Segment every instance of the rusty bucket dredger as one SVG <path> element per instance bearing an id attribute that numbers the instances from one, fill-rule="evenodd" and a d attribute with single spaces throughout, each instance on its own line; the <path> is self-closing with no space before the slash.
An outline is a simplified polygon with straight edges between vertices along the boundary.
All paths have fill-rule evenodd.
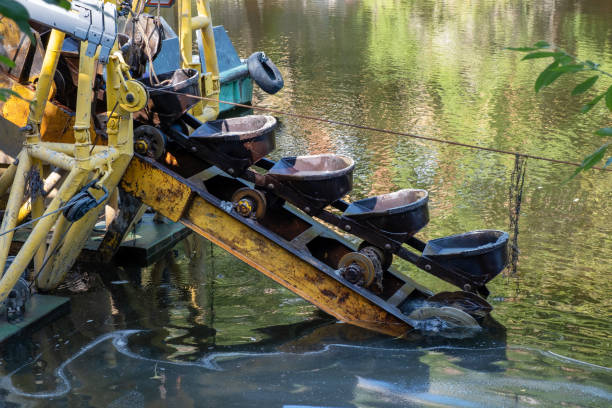
<path id="1" fill-rule="evenodd" d="M 0 234 L 0 303 L 16 294 L 26 268 L 32 263 L 34 271 L 27 275 L 40 292 L 54 290 L 64 279 L 110 199 L 118 207 L 98 248 L 100 262 L 109 262 L 146 206 L 202 235 L 248 264 L 341 321 L 394 336 L 403 336 L 432 318 L 451 327 L 477 328 L 490 311 L 486 284 L 503 270 L 507 262 L 508 234 L 494 230 L 479 230 L 422 242 L 415 235 L 429 223 L 429 192 L 419 189 L 405 189 L 348 203 L 342 199 L 353 188 L 354 159 L 335 153 L 284 157 L 274 162 L 266 157 L 275 150 L 276 118 L 264 114 L 219 119 L 219 93 L 234 80 L 248 86 L 246 72 L 267 92 L 277 93 L 283 85 L 281 73 L 265 55 L 260 52 L 226 72 L 219 70 L 215 40 L 228 39 L 213 29 L 207 1 L 196 0 L 197 15 L 192 15 L 192 0 L 178 0 L 180 35 L 174 34 L 163 19 L 142 13 L 135 24 L 150 37 L 147 43 L 130 37 L 130 29 L 118 35 L 117 23 L 126 2 L 110 2 L 73 0 L 70 13 L 39 0 L 19 0 L 37 23 L 36 46 L 24 35 L 16 40 L 11 58 L 24 63 L 3 77 L 14 92 L 34 101 L 32 106 L 15 96 L 2 105 L 4 117 L 20 127 L 25 142 L 15 161 L 0 175 L 0 196 L 7 194 Z M 435 294 L 392 267 L 394 256 L 405 260 L 426 272 L 457 286 L 460 290 Z M 35 225 L 13 259 L 7 261 L 12 235 L 30 217 Z M 27 197 L 25 186 L 34 180 L 59 191 L 52 201 L 43 193 Z M 346 238 L 348 234 L 359 239 L 359 246 Z"/>
<path id="2" fill-rule="evenodd" d="M 165 154 L 192 164 L 177 170 L 185 177 L 199 180 L 201 184 L 189 183 L 190 191 L 232 222 L 241 224 L 236 230 L 252 230 L 265 237 L 265 241 L 240 234 L 225 238 L 209 229 L 204 235 L 272 278 L 336 317 L 355 324 L 396 335 L 424 319 L 440 319 L 452 325 L 477 327 L 479 320 L 492 309 L 485 299 L 489 293 L 485 285 L 506 267 L 508 234 L 502 231 L 479 230 L 423 242 L 414 236 L 429 222 L 428 192 L 420 189 L 405 189 L 349 203 L 341 200 L 352 188 L 355 163 L 352 158 L 337 153 L 287 157 L 274 161 L 264 157 L 274 150 L 276 118 L 265 115 L 251 115 L 202 123 L 189 113 L 184 113 L 178 120 L 158 126 L 166 141 Z M 426 272 L 457 286 L 461 291 L 436 295 L 391 267 L 394 256 L 404 259 Z M 146 201 L 149 194 L 138 184 L 143 181 L 131 179 L 129 169 L 122 188 Z M 141 166 L 169 177 L 178 177 L 161 161 L 138 159 Z M 314 268 L 312 273 L 303 271 L 274 253 L 277 248 Z M 326 225 L 362 239 L 357 248 Z M 270 252 L 260 250 L 257 244 L 270 241 Z M 361 303 L 376 311 L 370 315 Z M 184 224 L 195 227 L 190 221 Z"/>

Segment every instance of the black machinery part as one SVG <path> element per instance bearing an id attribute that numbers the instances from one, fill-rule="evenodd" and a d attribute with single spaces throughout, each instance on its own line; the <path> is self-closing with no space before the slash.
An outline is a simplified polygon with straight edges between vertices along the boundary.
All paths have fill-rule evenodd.
<path id="1" fill-rule="evenodd" d="M 371 248 L 376 251 L 377 256 L 378 255 L 383 271 L 387 270 L 391 266 L 393 259 L 393 254 L 391 251 L 387 251 L 370 244 L 366 241 L 362 241 L 358 248 L 358 252 L 365 248 Z"/>
<path id="2" fill-rule="evenodd" d="M 148 125 L 141 125 L 134 130 L 134 148 L 137 153 L 150 157 L 156 160 L 160 159 L 165 152 L 166 138 L 162 131 L 156 127 Z"/>
<path id="3" fill-rule="evenodd" d="M 338 265 L 341 275 L 348 281 L 359 286 L 367 288 L 376 294 L 381 294 L 383 290 L 382 282 L 383 276 L 383 270 L 380 259 L 381 254 L 379 250 L 373 247 L 366 247 L 358 252 L 352 252 L 348 253 L 341 258 Z"/>
<path id="4" fill-rule="evenodd" d="M 69 222 L 76 222 L 91 210 L 97 207 L 107 199 L 109 194 L 107 189 L 102 185 L 98 186 L 97 184 L 99 180 L 93 180 L 88 184 L 78 193 L 69 200 L 63 212 L 64 215 Z M 89 191 L 90 188 L 100 189 L 105 193 L 97 200 Z"/>
<path id="5" fill-rule="evenodd" d="M 265 216 L 267 207 L 266 196 L 260 191 L 246 187 L 236 190 L 232 196 L 232 202 L 237 213 L 246 218 L 251 217 L 260 220 Z"/>
<path id="6" fill-rule="evenodd" d="M 27 304 L 30 298 L 30 289 L 27 281 L 22 275 L 18 280 L 7 296 L 7 299 L 3 301 L 1 306 L 4 308 L 4 312 L 7 322 L 13 323 L 21 321 L 25 314 Z M 5 269 L 5 272 L 14 260 L 13 256 L 7 258 Z"/>
<path id="7" fill-rule="evenodd" d="M 248 57 L 247 66 L 250 76 L 260 88 L 269 94 L 274 94 L 283 88 L 284 82 L 282 75 L 274 63 L 262 52 L 257 52 Z"/>

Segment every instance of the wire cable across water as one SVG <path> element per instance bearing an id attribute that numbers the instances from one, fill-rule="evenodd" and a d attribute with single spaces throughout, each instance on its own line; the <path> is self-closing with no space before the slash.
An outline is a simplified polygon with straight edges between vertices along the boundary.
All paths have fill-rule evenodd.
<path id="1" fill-rule="evenodd" d="M 185 94 L 167 90 L 163 90 L 163 92 L 169 93 L 206 101 L 215 101 L 232 106 L 274 113 L 280 115 L 321 122 L 348 127 L 376 132 L 409 137 L 417 139 L 457 146 L 503 154 L 550 162 L 553 163 L 569 165 L 577 167 L 582 167 L 581 163 L 574 162 L 556 159 L 524 153 L 486 147 L 459 142 L 437 138 L 420 135 L 412 133 L 385 129 L 324 118 L 308 115 L 300 114 L 254 105 L 249 105 L 220 100 L 195 95 Z M 591 168 L 606 171 L 612 171 L 612 168 L 604 168 L 595 166 Z"/>

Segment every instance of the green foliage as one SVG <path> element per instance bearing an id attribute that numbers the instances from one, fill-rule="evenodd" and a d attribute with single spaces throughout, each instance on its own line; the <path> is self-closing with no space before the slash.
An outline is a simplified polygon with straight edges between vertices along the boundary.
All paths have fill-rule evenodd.
<path id="1" fill-rule="evenodd" d="M 577 168 L 573 174 L 570 179 L 574 177 L 582 171 L 586 171 L 592 167 L 604 158 L 606 152 L 610 144 L 611 143 L 607 143 L 603 145 L 593 153 L 585 158 L 581 164 L 581 166 Z M 610 161 L 612 157 L 607 160 Z"/>
<path id="2" fill-rule="evenodd" d="M 599 95 L 582 107 L 581 112 L 581 113 L 585 113 L 591 110 L 606 94 L 605 93 Z"/>
<path id="3" fill-rule="evenodd" d="M 583 93 L 590 89 L 597 81 L 599 79 L 599 75 L 596 75 L 589 78 L 583 82 L 577 85 L 572 92 L 572 95 L 575 96 Z"/>
<path id="4" fill-rule="evenodd" d="M 17 93 L 9 89 L 4 88 L 0 88 L 0 101 L 6 102 L 5 101 L 7 100 L 12 96 L 19 98 L 28 102 L 32 102 L 28 100 L 27 100 Z"/>
<path id="5" fill-rule="evenodd" d="M 32 42 L 34 42 L 35 38 L 29 26 L 29 14 L 24 6 L 14 0 L 0 0 L 0 17 L 3 16 L 13 20 L 17 25 L 21 31 L 25 33 L 29 37 Z M 5 101 L 12 96 L 13 96 L 26 100 L 15 92 L 9 89 L 0 88 L 0 101 Z M 44 0 L 48 3 L 57 5 L 65 9 L 70 9 L 71 5 L 68 0 Z M 0 62 L 10 68 L 14 68 L 16 63 L 4 55 L 0 55 Z"/>
<path id="6" fill-rule="evenodd" d="M 560 57 L 564 55 L 563 53 L 555 52 L 534 52 L 523 57 L 523 60 L 534 59 L 544 58 L 551 57 Z"/>
<path id="7" fill-rule="evenodd" d="M 612 128 L 608 127 L 604 128 L 603 128 L 596 131 L 595 134 L 606 137 L 607 136 L 612 136 Z"/>
<path id="8" fill-rule="evenodd" d="M 561 49 L 553 46 L 544 41 L 539 41 L 531 47 L 505 48 L 512 51 L 525 52 L 530 52 L 521 59 L 528 60 L 547 58 L 552 58 L 553 62 L 540 73 L 535 82 L 534 87 L 536 93 L 551 84 L 564 74 L 576 74 L 584 72 L 597 72 L 597 75 L 592 75 L 574 87 L 571 94 L 575 96 L 580 95 L 591 89 L 602 76 L 612 78 L 611 74 L 600 69 L 600 64 L 589 60 L 583 61 Z M 601 146 L 594 152 L 585 158 L 570 178 L 571 179 L 581 172 L 590 169 L 605 158 L 608 148 L 612 142 L 608 141 Z M 581 113 L 587 113 L 603 99 L 608 110 L 612 113 L 612 84 L 605 92 L 597 96 L 581 108 Z M 607 138 L 612 137 L 612 127 L 606 127 L 596 131 L 595 134 Z M 612 157 L 609 157 L 605 163 L 604 168 L 612 164 Z"/>
<path id="9" fill-rule="evenodd" d="M 3 55 L 0 55 L 0 63 L 1 63 L 9 67 L 10 68 L 14 68 L 16 65 L 14 61 Z"/>
<path id="10" fill-rule="evenodd" d="M 25 7 L 19 3 L 14 0 L 2 0 L 0 3 L 0 14 L 11 19 L 16 23 L 20 30 L 27 34 L 31 41 L 34 41 L 34 37 L 30 28 L 28 21 L 29 15 Z"/>

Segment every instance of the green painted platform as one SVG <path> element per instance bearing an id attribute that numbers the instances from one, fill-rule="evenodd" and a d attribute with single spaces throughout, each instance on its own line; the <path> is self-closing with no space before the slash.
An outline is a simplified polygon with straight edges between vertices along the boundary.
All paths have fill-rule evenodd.
<path id="1" fill-rule="evenodd" d="M 115 262 L 122 264 L 148 265 L 159 259 L 178 242 L 191 234 L 191 230 L 181 224 L 168 221 L 160 223 L 156 223 L 152 214 L 145 214 L 142 219 L 127 236 L 121 245 L 115 257 Z M 95 253 L 104 235 L 104 231 L 95 229 L 93 233 L 86 245 L 86 249 Z"/>
<path id="2" fill-rule="evenodd" d="M 179 223 L 170 222 L 154 223 L 152 214 L 145 214 L 142 219 L 128 234 L 115 257 L 115 263 L 143 266 L 149 265 L 159 259 L 178 242 L 191 234 L 191 230 Z M 79 257 L 77 262 L 100 263 L 97 250 L 104 235 L 103 224 L 99 223 L 92 233 Z M 26 239 L 30 231 L 29 229 L 22 229 L 15 233 L 11 247 L 11 253 L 16 253 Z"/>
<path id="3" fill-rule="evenodd" d="M 34 330 L 48 323 L 58 317 L 69 312 L 70 306 L 70 298 L 47 295 L 35 294 L 30 300 L 26 308 L 26 313 L 22 321 L 15 323 L 9 323 L 5 321 L 0 321 L 0 342 L 4 341 L 10 337 L 27 330 Z"/>

